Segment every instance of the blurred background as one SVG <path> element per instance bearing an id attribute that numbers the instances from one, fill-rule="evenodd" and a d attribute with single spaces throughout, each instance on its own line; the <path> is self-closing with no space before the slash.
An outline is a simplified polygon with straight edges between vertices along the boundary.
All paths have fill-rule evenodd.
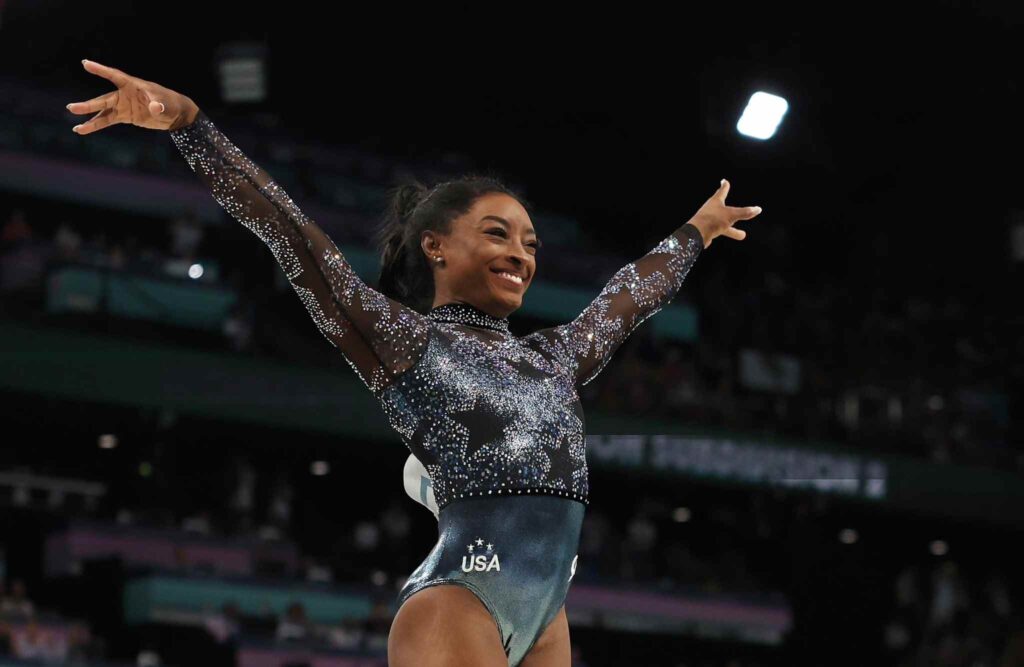
<path id="1" fill-rule="evenodd" d="M 727 177 L 730 206 L 762 205 L 743 243 L 722 237 L 701 256 L 674 302 L 637 329 L 581 397 L 587 416 L 591 498 L 567 606 L 575 666 L 760 667 L 771 665 L 1024 666 L 1024 448 L 1021 443 L 1023 205 L 1019 202 L 1022 7 L 1019 3 L 943 2 L 807 9 L 785 16 L 775 5 L 696 10 L 587 7 L 567 16 L 548 6 L 386 8 L 289 3 L 285 6 L 0 1 L 0 665 L 383 666 L 397 591 L 437 540 L 437 520 L 402 491 L 403 445 L 350 367 L 317 330 L 267 248 L 219 207 L 163 132 L 122 125 L 80 137 L 65 104 L 106 94 L 112 85 L 81 68 L 84 57 L 187 94 L 329 234 L 367 283 L 376 282 L 378 262 L 369 241 L 395 180 L 412 174 L 429 185 L 469 172 L 498 174 L 532 201 L 542 248 L 535 283 L 511 323 L 517 335 L 572 319 L 622 265 L 642 255 L 691 216 Z"/>

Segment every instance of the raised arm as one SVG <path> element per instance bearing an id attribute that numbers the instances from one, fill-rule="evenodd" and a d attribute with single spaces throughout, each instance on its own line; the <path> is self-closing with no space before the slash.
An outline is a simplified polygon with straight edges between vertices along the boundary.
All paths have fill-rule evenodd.
<path id="1" fill-rule="evenodd" d="M 418 360 L 426 345 L 429 331 L 429 320 L 414 310 L 369 287 L 356 273 L 329 237 L 300 210 L 284 190 L 225 137 L 203 112 L 199 111 L 192 123 L 170 132 L 171 138 L 192 169 L 209 188 L 215 200 L 231 215 L 257 236 L 271 251 L 319 329 L 330 342 L 338 348 L 363 382 L 375 395 Z"/>
<path id="2" fill-rule="evenodd" d="M 526 337 L 527 341 L 534 338 L 573 373 L 577 385 L 585 385 L 596 377 L 636 326 L 659 311 L 675 297 L 687 274 L 704 247 L 701 232 L 693 224 L 684 224 L 636 261 L 627 264 L 617 271 L 595 299 L 570 323 L 538 331 Z"/>

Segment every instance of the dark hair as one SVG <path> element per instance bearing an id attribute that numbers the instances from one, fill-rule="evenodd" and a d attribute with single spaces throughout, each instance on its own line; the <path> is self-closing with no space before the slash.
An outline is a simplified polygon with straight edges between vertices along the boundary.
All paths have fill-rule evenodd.
<path id="1" fill-rule="evenodd" d="M 468 212 L 479 198 L 487 193 L 498 192 L 514 197 L 529 211 L 529 206 L 525 199 L 495 176 L 470 174 L 454 180 L 442 182 L 429 189 L 414 177 L 389 190 L 389 204 L 383 220 L 375 235 L 375 243 L 380 254 L 381 266 L 378 287 L 380 292 L 423 314 L 428 313 L 433 305 L 435 289 L 432 270 L 420 244 L 421 232 L 429 230 L 442 234 L 450 234 L 452 221 Z"/>

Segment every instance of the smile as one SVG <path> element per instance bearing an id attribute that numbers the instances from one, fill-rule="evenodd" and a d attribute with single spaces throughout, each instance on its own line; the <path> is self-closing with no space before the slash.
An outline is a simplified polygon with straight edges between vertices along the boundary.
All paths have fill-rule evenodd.
<path id="1" fill-rule="evenodd" d="M 513 275 L 506 272 L 494 272 L 505 280 L 509 282 L 518 286 L 522 286 L 523 282 L 522 278 Z"/>

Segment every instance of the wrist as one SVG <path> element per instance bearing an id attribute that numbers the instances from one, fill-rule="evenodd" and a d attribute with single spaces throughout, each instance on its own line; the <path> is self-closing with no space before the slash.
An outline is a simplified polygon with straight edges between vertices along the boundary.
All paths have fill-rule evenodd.
<path id="1" fill-rule="evenodd" d="M 707 247 L 710 241 L 710 231 L 706 229 L 707 226 L 697 219 L 695 218 L 687 222 L 686 225 L 689 225 L 695 228 L 699 232 L 705 249 Z"/>
<path id="2" fill-rule="evenodd" d="M 169 130 L 177 130 L 192 124 L 200 112 L 199 108 L 191 98 L 183 96 L 182 105 L 183 111 L 181 115 L 172 125 Z"/>

